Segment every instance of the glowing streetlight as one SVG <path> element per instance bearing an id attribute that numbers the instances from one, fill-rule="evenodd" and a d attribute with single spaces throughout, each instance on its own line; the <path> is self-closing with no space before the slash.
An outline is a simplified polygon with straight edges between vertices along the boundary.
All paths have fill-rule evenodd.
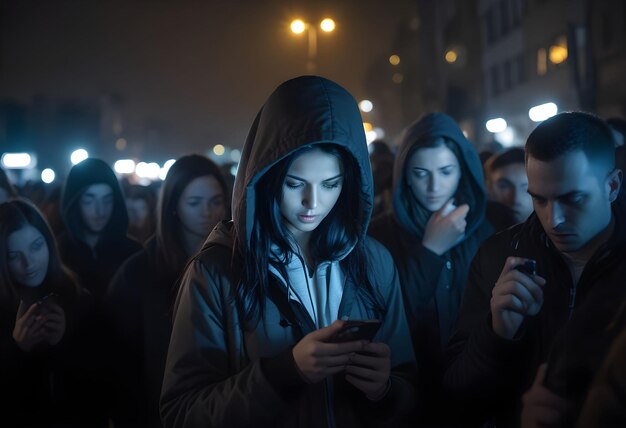
<path id="1" fill-rule="evenodd" d="M 317 30 L 316 26 L 310 24 L 301 19 L 296 19 L 291 22 L 290 26 L 291 32 L 298 35 L 307 30 L 308 36 L 308 52 L 307 71 L 310 73 L 315 73 L 315 62 L 317 55 Z M 320 23 L 321 30 L 326 33 L 332 33 L 336 28 L 336 23 L 330 18 L 325 18 Z"/>
<path id="2" fill-rule="evenodd" d="M 373 126 L 372 124 L 368 122 L 363 122 L 364 130 L 366 133 L 371 131 L 373 130 Z"/>
<path id="3" fill-rule="evenodd" d="M 213 151 L 215 155 L 220 156 L 224 155 L 225 151 L 225 147 L 221 144 L 218 144 L 214 146 Z"/>
<path id="4" fill-rule="evenodd" d="M 83 161 L 89 157 L 88 152 L 84 149 L 78 149 L 71 153 L 70 159 L 72 164 L 75 165 Z"/>
<path id="5" fill-rule="evenodd" d="M 306 26 L 305 22 L 300 19 L 296 19 L 291 22 L 290 27 L 291 31 L 295 34 L 300 34 L 304 32 L 306 28 Z"/>
<path id="6" fill-rule="evenodd" d="M 329 18 L 326 18 L 322 20 L 320 24 L 320 28 L 325 32 L 333 32 L 336 26 L 335 21 Z"/>
<path id="7" fill-rule="evenodd" d="M 42 171 L 41 175 L 41 179 L 44 183 L 48 184 L 52 183 L 55 179 L 56 175 L 54 171 L 54 170 L 47 168 Z"/>

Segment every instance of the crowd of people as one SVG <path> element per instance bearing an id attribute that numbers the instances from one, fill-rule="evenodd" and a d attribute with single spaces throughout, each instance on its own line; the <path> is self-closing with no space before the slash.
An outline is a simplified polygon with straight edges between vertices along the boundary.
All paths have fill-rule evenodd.
<path id="1" fill-rule="evenodd" d="M 2 426 L 107 427 L 398 427 L 561 427 L 626 426 L 626 200 L 623 195 L 624 121 L 607 121 L 585 112 L 562 112 L 538 125 L 522 146 L 480 155 L 453 119 L 444 113 L 429 113 L 407 127 L 396 150 L 379 140 L 368 147 L 358 106 L 346 89 L 323 77 L 305 76 L 284 82 L 270 95 L 255 118 L 244 145 L 234 185 L 215 162 L 196 154 L 178 157 L 158 191 L 120 182 L 106 161 L 89 158 L 74 166 L 57 194 L 31 200 L 0 171 L 0 367 L 6 398 L 2 400 Z"/>

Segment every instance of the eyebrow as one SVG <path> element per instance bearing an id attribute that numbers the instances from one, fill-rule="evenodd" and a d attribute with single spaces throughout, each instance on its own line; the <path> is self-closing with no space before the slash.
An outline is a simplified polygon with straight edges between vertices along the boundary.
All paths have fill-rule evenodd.
<path id="1" fill-rule="evenodd" d="M 558 195 L 551 199 L 561 199 L 569 197 L 575 195 L 579 194 L 583 194 L 587 193 L 581 190 L 573 190 L 575 191 L 571 191 L 564 194 Z M 531 197 L 535 198 L 544 199 L 548 199 L 547 197 L 536 194 L 529 190 L 527 190 L 527 192 Z"/>
<path id="2" fill-rule="evenodd" d="M 323 182 L 328 182 L 342 177 L 344 175 L 341 173 L 333 177 L 323 180 Z M 300 181 L 305 182 L 307 182 L 308 181 L 304 179 L 293 175 L 289 175 L 288 173 L 287 177 Z"/>
<path id="3" fill-rule="evenodd" d="M 83 194 L 83 197 L 96 197 L 99 196 L 95 194 L 90 192 L 87 192 Z M 113 192 L 110 192 L 102 196 L 103 198 L 113 196 Z"/>
<path id="4" fill-rule="evenodd" d="M 437 168 L 439 170 L 451 167 L 457 167 L 457 165 L 453 164 L 449 164 L 441 167 Z M 427 168 L 419 167 L 416 166 L 411 169 L 416 170 L 423 170 L 428 171 L 428 169 Z"/>

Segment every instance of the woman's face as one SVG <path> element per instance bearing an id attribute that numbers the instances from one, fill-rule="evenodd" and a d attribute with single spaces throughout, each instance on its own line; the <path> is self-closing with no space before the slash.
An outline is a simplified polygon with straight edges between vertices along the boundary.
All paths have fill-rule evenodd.
<path id="1" fill-rule="evenodd" d="M 461 175 L 459 162 L 454 153 L 444 145 L 435 147 L 423 148 L 415 151 L 407 163 L 406 170 L 407 183 L 416 199 L 427 209 L 432 212 L 439 210 L 445 203 L 453 197 L 457 190 Z"/>
<path id="2" fill-rule="evenodd" d="M 318 149 L 314 149 L 299 156 L 293 161 L 287 172 L 282 188 L 282 199 L 280 205 L 280 209 L 284 224 L 296 238 L 302 237 L 316 229 L 333 208 L 341 193 L 343 182 L 343 171 L 341 159 L 336 156 Z"/>
<path id="3" fill-rule="evenodd" d="M 13 280 L 22 286 L 35 288 L 39 286 L 44 280 L 48 271 L 49 257 L 49 251 L 47 243 L 43 235 L 36 228 L 31 225 L 27 225 L 10 234 L 7 241 L 7 264 Z"/>
<path id="4" fill-rule="evenodd" d="M 221 187 L 217 179 L 212 176 L 203 176 L 194 179 L 186 186 L 177 204 L 177 213 L 183 229 L 198 237 L 206 238 L 217 223 L 225 217 L 226 210 L 225 203 L 225 198 Z"/>

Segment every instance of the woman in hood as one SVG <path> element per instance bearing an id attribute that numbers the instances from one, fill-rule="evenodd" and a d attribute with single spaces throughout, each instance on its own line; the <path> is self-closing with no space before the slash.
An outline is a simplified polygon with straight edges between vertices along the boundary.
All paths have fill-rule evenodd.
<path id="1" fill-rule="evenodd" d="M 391 257 L 382 247 L 364 236 L 372 207 L 372 181 L 362 123 L 356 103 L 347 91 L 331 81 L 313 75 L 286 81 L 270 97 L 255 120 L 244 147 L 233 194 L 233 221 L 220 223 L 212 232 L 199 255 L 188 265 L 177 300 L 161 399 L 161 414 L 165 427 L 226 426 L 292 426 L 378 426 L 402 424 L 416 404 L 409 379 L 414 363 L 399 286 Z M 367 338 L 337 341 L 346 320 L 381 320 L 378 331 Z"/>
<path id="2" fill-rule="evenodd" d="M 443 370 L 443 350 L 455 328 L 455 323 L 471 260 L 480 245 L 494 230 L 485 220 L 486 195 L 480 159 L 474 148 L 454 121 L 444 113 L 433 113 L 425 116 L 406 129 L 394 167 L 393 209 L 377 218 L 370 225 L 369 234 L 385 245 L 391 253 L 399 271 L 406 309 L 421 377 L 420 386 L 424 387 L 427 413 L 425 422 L 440 421 L 446 413 L 436 405 L 445 405 L 438 396 Z"/>

